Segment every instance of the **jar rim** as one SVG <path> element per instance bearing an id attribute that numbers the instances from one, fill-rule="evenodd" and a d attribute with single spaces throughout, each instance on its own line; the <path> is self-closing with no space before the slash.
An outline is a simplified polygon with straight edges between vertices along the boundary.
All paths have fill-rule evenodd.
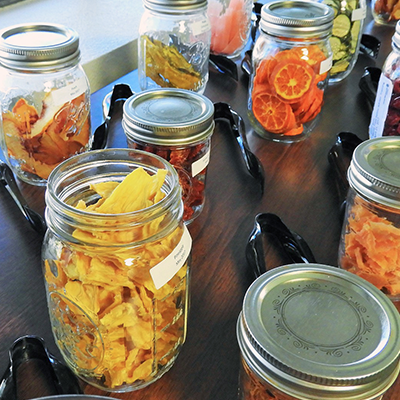
<path id="1" fill-rule="evenodd" d="M 136 226 L 141 226 L 164 214 L 169 208 L 174 208 L 174 214 L 177 218 L 168 229 L 168 231 L 174 228 L 182 220 L 183 208 L 178 174 L 171 164 L 157 155 L 136 149 L 112 148 L 81 153 L 66 160 L 60 164 L 50 173 L 45 194 L 46 206 L 45 216 L 48 226 L 63 235 L 60 229 L 60 220 L 64 221 L 69 227 L 103 231 L 116 229 L 129 230 Z M 146 208 L 140 210 L 116 214 L 103 214 L 82 210 L 75 208 L 76 203 L 81 199 L 93 196 L 93 192 L 90 188 L 90 184 L 108 181 L 122 181 L 127 174 L 142 166 L 147 172 L 155 173 L 160 168 L 168 171 L 163 185 L 165 196 L 158 202 Z M 161 235 L 165 233 L 159 231 L 156 235 Z M 155 165 L 148 165 L 151 161 Z M 91 201 L 97 201 L 97 197 Z M 73 200 L 74 204 L 70 204 Z"/>

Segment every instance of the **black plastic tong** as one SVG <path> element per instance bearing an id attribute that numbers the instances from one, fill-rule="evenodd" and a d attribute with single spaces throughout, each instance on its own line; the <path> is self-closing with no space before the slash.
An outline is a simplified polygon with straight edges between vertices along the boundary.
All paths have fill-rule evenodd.
<path id="1" fill-rule="evenodd" d="M 113 88 L 111 95 L 107 113 L 106 113 L 104 122 L 95 130 L 91 150 L 95 150 L 102 149 L 106 148 L 109 131 L 109 127 L 112 116 L 114 112 L 114 108 L 117 101 L 125 101 L 134 94 L 131 89 L 129 85 L 125 84 L 116 84 Z"/>
<path id="2" fill-rule="evenodd" d="M 42 338 L 32 335 L 28 335 L 17 339 L 13 344 L 9 350 L 9 364 L 4 374 L 0 383 L 0 400 L 25 400 L 38 397 L 65 394 L 82 394 L 78 379 L 76 377 L 68 367 L 58 361 L 47 349 Z"/>
<path id="3" fill-rule="evenodd" d="M 26 219 L 28 221 L 35 231 L 44 236 L 46 229 L 46 225 L 45 221 L 40 214 L 31 209 L 22 195 L 16 182 L 13 174 L 9 166 L 0 160 L 0 180 L 9 193 L 20 210 Z"/>
<path id="4" fill-rule="evenodd" d="M 265 176 L 264 169 L 259 159 L 251 151 L 247 141 L 244 122 L 240 115 L 230 107 L 227 103 L 220 102 L 218 103 L 214 103 L 214 119 L 224 118 L 228 120 L 230 124 L 233 133 L 240 148 L 242 156 L 245 162 L 247 169 L 252 176 L 257 181 L 260 187 L 262 195 L 264 192 L 264 184 Z"/>
<path id="5" fill-rule="evenodd" d="M 261 213 L 256 215 L 253 230 L 250 235 L 245 250 L 247 261 L 256 278 L 271 268 L 266 267 L 263 244 L 263 235 L 273 240 L 274 244 L 277 244 L 282 251 L 295 263 L 315 263 L 316 261 L 312 252 L 305 240 L 298 234 L 287 227 L 277 215 L 270 213 Z"/>

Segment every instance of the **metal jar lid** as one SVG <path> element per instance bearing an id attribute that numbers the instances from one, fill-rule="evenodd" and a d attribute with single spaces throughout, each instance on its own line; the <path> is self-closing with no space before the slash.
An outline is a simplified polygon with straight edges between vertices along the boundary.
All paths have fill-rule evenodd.
<path id="1" fill-rule="evenodd" d="M 122 125 L 128 138 L 150 144 L 172 146 L 181 146 L 198 143 L 206 139 L 214 132 L 214 104 L 204 96 L 194 92 L 182 89 L 174 89 L 162 88 L 145 91 L 132 96 L 124 103 Z"/>
<path id="2" fill-rule="evenodd" d="M 400 315 L 390 300 L 375 287 L 354 274 L 338 268 L 317 264 L 293 264 L 272 269 L 255 280 L 246 293 L 241 314 L 238 319 L 237 334 L 241 352 L 247 364 L 258 376 L 296 399 L 320 400 L 335 399 L 358 400 L 374 399 L 390 387 L 399 373 L 400 335 Z"/>
<path id="3" fill-rule="evenodd" d="M 400 137 L 380 137 L 367 140 L 358 145 L 353 154 L 348 173 L 348 178 L 350 186 L 362 195 L 375 202 L 388 206 L 396 208 L 400 208 Z"/>
<path id="4" fill-rule="evenodd" d="M 395 32 L 392 38 L 392 43 L 393 43 L 398 47 L 396 48 L 400 48 L 400 21 L 397 21 L 395 28 Z"/>
<path id="5" fill-rule="evenodd" d="M 79 62 L 80 56 L 78 35 L 73 29 L 55 24 L 22 24 L 9 27 L 0 31 L 0 64 L 8 68 L 19 70 L 46 70 L 56 68 L 63 68 L 75 65 Z"/>
<path id="6" fill-rule="evenodd" d="M 144 0 L 144 6 L 149 9 L 153 11 L 161 12 L 166 13 L 171 13 L 173 14 L 178 12 L 195 10 L 207 7 L 207 0 Z"/>
<path id="7" fill-rule="evenodd" d="M 290 38 L 301 37 L 306 38 L 327 35 L 331 33 L 334 16 L 334 12 L 332 8 L 322 3 L 298 0 L 291 1 L 274 1 L 266 4 L 262 7 L 260 25 L 261 30 L 268 34 L 276 35 Z"/>

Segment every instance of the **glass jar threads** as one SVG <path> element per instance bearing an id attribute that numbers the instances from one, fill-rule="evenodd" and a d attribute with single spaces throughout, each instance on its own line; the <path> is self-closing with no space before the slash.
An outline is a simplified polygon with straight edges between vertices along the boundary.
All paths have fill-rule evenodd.
<path id="1" fill-rule="evenodd" d="M 248 40 L 251 27 L 251 18 L 253 6 L 253 0 L 208 0 L 208 14 L 211 26 L 211 46 L 210 50 L 213 54 L 226 56 L 230 58 L 238 57 L 245 46 Z"/>
<path id="2" fill-rule="evenodd" d="M 299 0 L 295 1 L 276 1 L 265 4 L 261 9 L 260 33 L 253 50 L 253 71 L 250 79 L 248 103 L 248 116 L 255 131 L 262 137 L 276 141 L 293 142 L 305 139 L 317 123 L 317 118 L 322 108 L 324 91 L 328 81 L 328 75 L 332 61 L 332 53 L 329 41 L 331 33 L 334 14 L 332 8 L 323 4 Z"/>
<path id="3" fill-rule="evenodd" d="M 36 185 L 45 185 L 48 177 L 53 168 L 72 155 L 86 151 L 90 148 L 92 140 L 90 121 L 90 89 L 88 80 L 80 64 L 79 37 L 75 31 L 63 26 L 51 24 L 34 24 L 9 27 L 0 32 L 0 103 L 1 109 L 0 142 L 5 158 L 15 174 L 23 181 Z"/>
<path id="4" fill-rule="evenodd" d="M 348 179 L 350 187 L 346 203 L 346 208 L 339 250 L 339 263 L 340 267 L 358 275 L 375 285 L 394 301 L 400 300 L 400 174 L 398 165 L 400 161 L 400 138 L 394 137 L 382 137 L 380 138 L 370 139 L 360 144 L 355 150 L 348 171 Z"/>
<path id="5" fill-rule="evenodd" d="M 246 292 L 237 325 L 237 335 L 242 358 L 239 395 L 239 400 L 378 400 L 396 379 L 399 373 L 400 333 L 400 316 L 390 300 L 372 285 L 357 276 L 341 269 L 317 264 L 292 264 L 272 269 L 256 279 Z"/>
<path id="6" fill-rule="evenodd" d="M 207 0 L 144 0 L 145 9 L 139 26 L 139 62 L 138 67 L 139 83 L 142 90 L 150 89 L 159 87 L 178 88 L 190 90 L 200 93 L 204 92 L 208 79 L 208 70 L 211 36 L 211 30 L 207 10 Z"/>
<path id="7" fill-rule="evenodd" d="M 400 136 L 400 20 L 396 25 L 395 32 L 392 38 L 392 50 L 386 59 L 383 66 L 378 85 L 377 93 L 374 105 L 369 128 L 369 137 L 374 138 L 384 136 Z"/>
<path id="8" fill-rule="evenodd" d="M 188 309 L 188 285 L 191 248 L 191 237 L 182 219 L 183 209 L 178 176 L 174 168 L 162 158 L 147 152 L 128 149 L 108 149 L 88 152 L 73 157 L 56 167 L 50 175 L 46 192 L 46 219 L 48 227 L 43 246 L 43 263 L 49 312 L 54 338 L 67 364 L 83 380 L 101 389 L 112 392 L 123 392 L 143 388 L 158 379 L 171 368 L 185 340 Z"/>
<path id="9" fill-rule="evenodd" d="M 163 88 L 150 90 L 134 95 L 125 102 L 123 112 L 123 126 L 127 139 L 128 147 L 148 151 L 159 155 L 171 163 L 177 171 L 182 189 L 182 195 L 184 206 L 184 212 L 183 219 L 187 224 L 193 221 L 201 212 L 204 206 L 206 177 L 211 148 L 211 137 L 214 130 L 214 107 L 212 102 L 204 96 L 187 90 Z"/>
<path id="10" fill-rule="evenodd" d="M 332 0 L 323 0 L 324 3 L 330 6 L 334 11 L 335 16 L 333 22 L 332 35 L 329 39 L 333 54 L 332 61 L 332 66 L 330 71 L 329 82 L 332 83 L 340 82 L 350 74 L 353 69 L 358 57 L 361 38 L 363 30 L 364 21 L 367 13 L 367 8 L 365 0 L 348 1 Z"/>

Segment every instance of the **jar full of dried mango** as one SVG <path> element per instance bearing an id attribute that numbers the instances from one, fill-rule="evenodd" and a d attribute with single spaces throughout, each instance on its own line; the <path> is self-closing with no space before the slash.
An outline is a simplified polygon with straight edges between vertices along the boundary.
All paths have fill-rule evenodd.
<path id="1" fill-rule="evenodd" d="M 346 202 L 346 208 L 339 250 L 339 265 L 343 268 L 362 277 L 373 284 L 395 301 L 396 306 L 400 304 L 400 173 L 399 169 L 400 157 L 400 138 L 385 136 L 364 141 L 354 151 L 348 172 L 348 179 L 350 187 Z"/>
<path id="2" fill-rule="evenodd" d="M 261 9 L 260 34 L 255 44 L 252 54 L 252 74 L 250 80 L 248 102 L 248 115 L 253 128 L 260 136 L 274 141 L 289 142 L 295 142 L 305 139 L 315 126 L 323 104 L 323 97 L 325 88 L 328 82 L 328 74 L 332 64 L 332 52 L 329 40 L 331 34 L 334 15 L 333 9 L 325 4 L 299 0 L 285 0 L 266 3 Z"/>
<path id="3" fill-rule="evenodd" d="M 48 227 L 43 246 L 43 264 L 49 312 L 54 338 L 67 364 L 80 378 L 98 388 L 112 392 L 124 392 L 143 388 L 158 379 L 172 367 L 185 340 L 189 300 L 188 284 L 191 253 L 191 237 L 182 219 L 183 209 L 178 174 L 169 163 L 156 155 L 137 150 L 125 149 L 109 149 L 89 152 L 75 156 L 57 166 L 50 175 L 46 195 L 46 219 Z"/>
<path id="4" fill-rule="evenodd" d="M 380 400 L 399 375 L 400 333 L 400 316 L 390 300 L 370 283 L 353 274 L 335 267 L 318 264 L 291 264 L 272 269 L 257 278 L 247 290 L 237 325 L 237 335 L 241 356 L 239 400 Z"/>
<path id="5" fill-rule="evenodd" d="M 89 150 L 92 140 L 90 121 L 90 91 L 89 82 L 80 62 L 79 36 L 74 30 L 60 25 L 52 24 L 24 24 L 3 29 L 0 34 L 0 142 L 5 158 L 15 174 L 25 182 L 36 185 L 45 185 L 48 177 L 53 168 L 66 159 L 76 154 Z"/>
<path id="6" fill-rule="evenodd" d="M 144 9 L 139 28 L 138 55 L 138 71 L 139 83 L 142 90 L 162 87 L 186 89 L 201 93 L 205 90 L 209 75 L 208 68 L 211 39 L 211 27 L 207 12 L 207 0 L 143 0 Z"/>

